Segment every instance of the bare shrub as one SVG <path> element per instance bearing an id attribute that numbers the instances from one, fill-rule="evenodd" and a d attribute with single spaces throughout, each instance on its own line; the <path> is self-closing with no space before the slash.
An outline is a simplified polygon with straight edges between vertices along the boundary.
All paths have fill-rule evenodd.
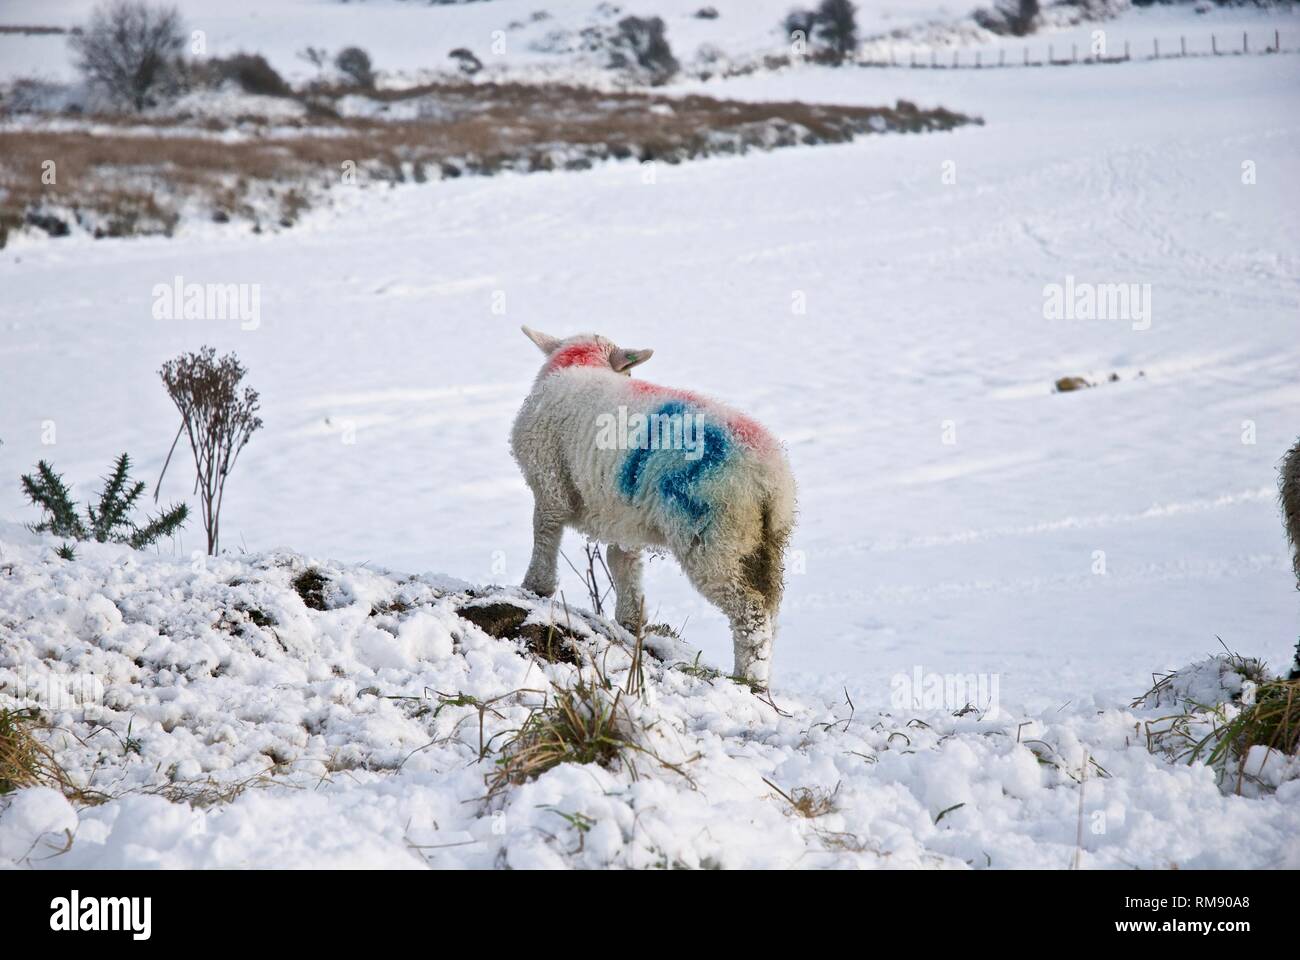
<path id="1" fill-rule="evenodd" d="M 374 87 L 375 77 L 369 55 L 359 47 L 352 46 L 343 49 L 336 55 L 334 63 L 336 68 L 357 86 L 368 89 Z"/>
<path id="2" fill-rule="evenodd" d="M 838 63 L 850 57 L 856 49 L 857 41 L 856 7 L 850 0 L 823 0 L 817 11 L 816 37 L 834 62 Z"/>
<path id="3" fill-rule="evenodd" d="M 218 81 L 227 80 L 235 81 L 246 93 L 279 97 L 291 96 L 291 87 L 261 54 L 238 53 L 231 57 L 210 59 L 204 67 L 209 79 Z"/>
<path id="4" fill-rule="evenodd" d="M 813 45 L 814 58 L 837 65 L 852 56 L 857 46 L 856 6 L 848 0 L 823 0 L 816 10 L 804 9 L 793 9 L 783 21 L 783 27 L 787 35 L 793 39 L 801 37 Z"/>
<path id="5" fill-rule="evenodd" d="M 787 14 L 783 21 L 783 28 L 786 35 L 793 39 L 797 36 L 805 40 L 811 37 L 816 25 L 816 13 L 808 9 L 794 9 Z"/>
<path id="6" fill-rule="evenodd" d="M 217 359 L 213 347 L 203 347 L 196 353 L 188 353 L 166 362 L 160 371 L 165 387 L 182 416 L 182 422 L 163 468 L 165 473 L 181 433 L 187 434 L 194 458 L 196 474 L 195 491 L 199 496 L 209 555 L 216 555 L 219 549 L 219 526 L 225 483 L 240 453 L 254 432 L 263 425 L 257 414 L 260 396 L 252 388 L 240 386 L 246 371 L 232 353 Z"/>
<path id="7" fill-rule="evenodd" d="M 1034 32 L 1038 24 L 1040 9 L 1039 0 L 1001 0 L 992 8 L 980 8 L 974 12 L 973 17 L 977 24 L 999 35 L 1024 36 Z"/>
<path id="8" fill-rule="evenodd" d="M 629 16 L 619 22 L 614 66 L 623 66 L 627 56 L 638 66 L 650 73 L 654 83 L 662 83 L 672 77 L 679 69 L 679 65 L 671 50 L 666 34 L 665 22 L 659 17 L 644 18 Z"/>
<path id="9" fill-rule="evenodd" d="M 449 51 L 449 57 L 457 61 L 457 65 L 462 73 L 473 76 L 484 68 L 480 59 L 469 49 L 461 47 Z"/>
<path id="10" fill-rule="evenodd" d="M 77 66 L 89 83 L 103 89 L 112 99 L 141 111 L 178 91 L 182 78 L 182 53 L 185 37 L 177 8 L 152 7 L 139 0 L 112 0 L 93 10 L 88 26 L 81 33 L 72 35 L 69 42 L 77 58 Z"/>

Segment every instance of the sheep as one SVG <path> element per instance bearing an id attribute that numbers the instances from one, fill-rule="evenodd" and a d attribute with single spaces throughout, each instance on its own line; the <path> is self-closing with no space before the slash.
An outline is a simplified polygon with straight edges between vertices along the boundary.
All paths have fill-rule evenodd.
<path id="1" fill-rule="evenodd" d="M 642 549 L 667 550 L 677 559 L 693 586 L 728 617 L 733 638 L 734 675 L 763 690 L 769 682 L 776 621 L 784 585 L 784 552 L 795 521 L 795 483 L 782 445 L 754 420 L 702 395 L 631 379 L 631 369 L 651 358 L 652 349 L 627 350 L 594 333 L 560 339 L 523 326 L 523 331 L 547 357 L 513 425 L 510 448 L 534 496 L 532 557 L 522 587 L 539 595 L 552 596 L 557 586 L 557 555 L 566 526 L 606 545 L 606 557 L 616 594 L 615 619 L 634 633 L 643 625 Z"/>
<path id="2" fill-rule="evenodd" d="M 1297 579 L 1297 589 L 1300 589 L 1300 440 L 1297 440 L 1284 457 L 1280 472 L 1279 491 L 1286 533 L 1293 550 L 1293 569 Z M 1294 680 L 1300 679 L 1300 643 L 1297 643 L 1296 654 L 1288 678 Z"/>

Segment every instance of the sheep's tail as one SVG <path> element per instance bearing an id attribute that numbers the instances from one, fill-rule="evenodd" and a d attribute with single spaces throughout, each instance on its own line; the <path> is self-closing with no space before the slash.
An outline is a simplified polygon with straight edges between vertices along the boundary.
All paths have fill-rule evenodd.
<path id="1" fill-rule="evenodd" d="M 1297 588 L 1300 589 L 1300 439 L 1286 454 L 1282 464 L 1280 482 L 1280 498 L 1287 536 L 1293 548 L 1293 569 L 1297 578 Z M 1288 679 L 1300 679 L 1300 643 L 1298 643 L 1295 658 Z"/>
<path id="2" fill-rule="evenodd" d="M 764 606 L 771 617 L 776 618 L 784 591 L 785 553 L 794 525 L 794 501 L 792 489 L 779 488 L 765 492 L 760 505 L 760 537 L 755 550 L 744 559 L 746 581 L 763 597 Z"/>
<path id="3" fill-rule="evenodd" d="M 1280 482 L 1280 498 L 1287 535 L 1293 549 L 1293 566 L 1297 579 L 1297 588 L 1300 589 L 1300 439 L 1285 456 L 1282 464 Z"/>

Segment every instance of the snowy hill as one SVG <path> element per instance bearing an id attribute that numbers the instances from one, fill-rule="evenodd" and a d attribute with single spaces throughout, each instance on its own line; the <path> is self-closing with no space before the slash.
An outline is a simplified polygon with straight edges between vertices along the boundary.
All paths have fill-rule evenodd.
<path id="1" fill-rule="evenodd" d="M 631 4 L 596 0 L 487 0 L 458 4 L 429 4 L 404 0 L 189 0 L 179 6 L 189 29 L 203 31 L 204 56 L 225 57 L 240 52 L 260 52 L 290 80 L 306 81 L 318 73 L 300 54 L 310 46 L 333 52 L 352 44 L 369 51 L 384 82 L 398 86 L 456 69 L 448 54 L 454 49 L 470 50 L 495 75 L 601 82 L 607 56 L 590 45 L 591 33 L 608 29 L 627 16 L 663 18 L 670 47 L 683 65 L 694 70 L 725 62 L 746 63 L 789 52 L 790 44 L 782 25 L 791 8 L 816 6 L 811 0 L 641 0 Z M 1108 31 L 1115 51 L 1128 39 L 1139 52 L 1149 50 L 1153 36 L 1164 39 L 1169 52 L 1181 33 L 1190 39 L 1193 49 L 1209 49 L 1209 33 L 1217 32 L 1224 44 L 1236 43 L 1243 31 L 1254 31 L 1257 49 L 1270 42 L 1273 29 L 1282 29 L 1289 49 L 1297 47 L 1297 23 L 1292 7 L 1206 7 L 1193 4 L 1137 9 L 1126 2 L 1063 4 L 1045 10 L 1042 32 L 1029 38 L 999 37 L 975 25 L 970 14 L 992 0 L 883 0 L 858 4 L 858 31 L 864 50 L 878 53 L 893 45 L 900 51 L 973 45 L 1008 46 L 1014 60 L 1024 42 L 1039 48 L 1056 38 L 1060 54 L 1074 41 L 1086 50 L 1099 26 Z M 62 82 L 76 77 L 65 34 L 0 33 L 0 82 L 24 75 Z M 40 26 L 70 30 L 85 22 L 96 0 L 8 0 L 0 14 L 0 26 Z M 1086 9 L 1101 20 L 1080 20 Z M 717 12 L 717 17 L 698 16 L 707 7 Z"/>
<path id="2" fill-rule="evenodd" d="M 1209 767 L 1168 763 L 1133 736 L 1135 726 L 1172 708 L 1133 711 L 1120 704 L 1074 704 L 1036 718 L 972 705 L 953 714 L 918 687 L 885 713 L 854 706 L 850 697 L 763 697 L 701 665 L 687 647 L 661 639 L 644 658 L 642 688 L 632 676 L 635 638 L 601 620 L 531 600 L 512 588 L 476 589 L 442 577 L 413 577 L 278 552 L 190 564 L 89 544 L 71 564 L 53 557 L 51 545 L 9 528 L 0 544 L 0 686 L 44 707 L 42 737 L 78 791 L 72 805 L 50 786 L 22 790 L 0 815 L 0 861 L 42 867 L 249 867 L 405 866 L 1032 867 L 1111 867 L 1298 866 L 1293 838 L 1300 825 L 1300 771 L 1275 752 L 1263 777 L 1282 788 L 1251 800 L 1224 794 Z M 629 742 L 604 762 L 566 762 L 532 775 L 501 778 L 531 715 L 572 695 L 579 677 L 602 688 L 593 696 L 614 711 L 608 734 Z M 1216 828 L 1171 832 L 1169 817 Z M 1078 853 L 1081 790 L 1085 830 Z"/>
<path id="3" fill-rule="evenodd" d="M 303 80 L 313 75 L 311 67 L 296 55 L 308 45 L 333 50 L 356 44 L 370 51 L 379 69 L 409 76 L 448 65 L 448 52 L 459 47 L 473 51 L 485 64 L 511 67 L 518 70 L 581 67 L 580 32 L 585 28 L 608 26 L 629 15 L 664 18 L 669 39 L 679 58 L 690 62 L 706 46 L 736 57 L 779 51 L 789 46 L 780 26 L 795 0 L 644 0 L 638 3 L 611 3 L 598 0 L 496 0 L 450 5 L 384 0 L 348 3 L 331 0 L 191 0 L 180 6 L 191 28 L 205 30 L 209 56 L 226 56 L 242 50 L 262 52 L 280 71 Z M 0 36 L 0 59 L 8 76 L 32 73 L 60 80 L 72 77 L 65 36 Z M 863 35 L 894 26 L 962 16 L 979 5 L 969 0 L 892 0 L 863 7 Z M 85 21 L 96 0 L 72 0 L 54 6 L 39 0 L 9 0 L 2 14 L 3 24 L 72 27 Z M 707 6 L 717 11 L 717 18 L 700 18 L 696 13 Z"/>

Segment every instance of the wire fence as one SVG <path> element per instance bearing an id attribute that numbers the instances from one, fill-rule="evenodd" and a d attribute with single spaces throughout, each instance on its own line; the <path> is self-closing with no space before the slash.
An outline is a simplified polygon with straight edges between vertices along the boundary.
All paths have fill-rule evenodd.
<path id="1" fill-rule="evenodd" d="M 1274 29 L 1270 42 L 1252 44 L 1248 32 L 1243 32 L 1238 40 L 1236 35 L 1211 34 L 1208 47 L 1204 43 L 1189 45 L 1186 36 L 1179 36 L 1176 43 L 1162 44 L 1160 38 L 1152 38 L 1149 48 L 1144 42 L 1140 51 L 1128 40 L 1123 41 L 1122 51 L 1109 52 L 1107 42 L 1099 52 L 1086 43 L 1081 56 L 1080 43 L 1073 42 L 1067 45 L 1050 43 L 1033 47 L 1024 44 L 1020 57 L 1005 46 L 999 48 L 993 57 L 989 51 L 955 48 L 950 52 L 929 47 L 928 52 L 910 49 L 900 53 L 891 47 L 887 53 L 869 52 L 858 66 L 876 68 L 928 69 L 989 69 L 1023 67 L 1065 66 L 1083 64 L 1111 64 L 1135 61 L 1227 56 L 1289 54 L 1300 53 L 1300 48 L 1282 49 L 1280 31 Z"/>

